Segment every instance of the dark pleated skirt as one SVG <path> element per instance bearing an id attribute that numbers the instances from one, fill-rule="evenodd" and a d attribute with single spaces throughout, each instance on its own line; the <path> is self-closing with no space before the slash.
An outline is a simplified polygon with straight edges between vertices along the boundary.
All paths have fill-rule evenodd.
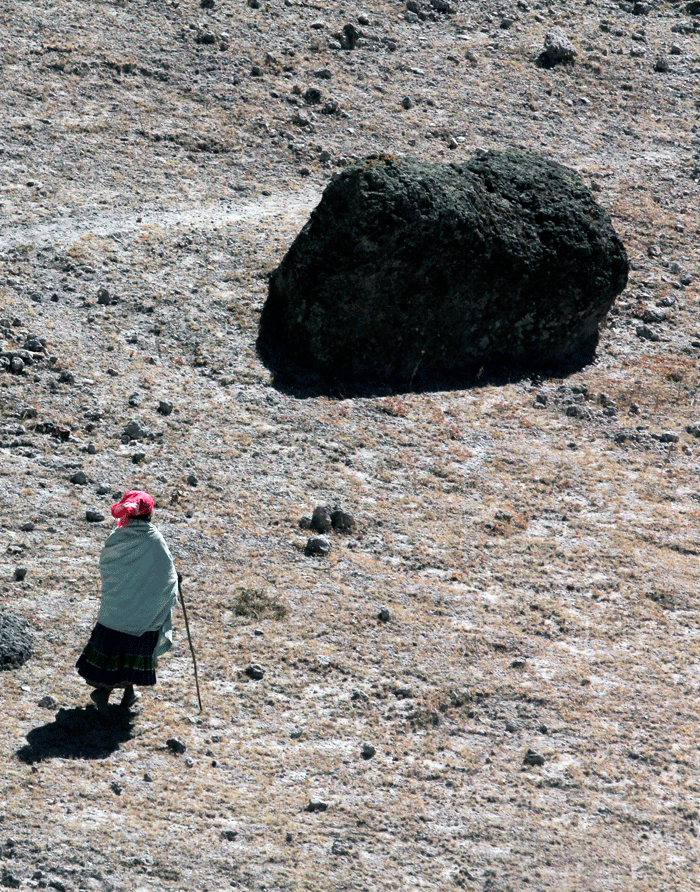
<path id="1" fill-rule="evenodd" d="M 123 687 L 127 685 L 152 686 L 156 684 L 157 658 L 153 656 L 159 635 L 159 631 L 149 631 L 140 636 L 135 636 L 113 630 L 97 623 L 92 632 L 90 639 L 76 663 L 77 672 L 90 684 L 96 687 Z"/>

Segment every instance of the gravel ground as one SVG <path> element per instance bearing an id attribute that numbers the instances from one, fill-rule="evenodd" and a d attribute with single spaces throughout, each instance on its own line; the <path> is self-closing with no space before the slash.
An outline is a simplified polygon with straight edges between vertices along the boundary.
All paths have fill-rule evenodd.
<path id="1" fill-rule="evenodd" d="M 0 880 L 6 887 L 81 890 L 425 890 L 610 892 L 697 887 L 700 651 L 696 586 L 700 512 L 698 234 L 700 17 L 692 3 L 373 1 L 365 4 L 268 0 L 199 2 L 39 0 L 0 9 L 0 173 L 0 349 L 22 361 L 0 375 L 0 591 L 2 607 L 29 620 L 35 653 L 22 667 L 0 673 L 4 709 L 0 751 Z M 569 377 L 480 382 L 469 390 L 338 397 L 279 392 L 254 349 L 267 281 L 336 169 L 376 151 L 448 162 L 512 144 L 547 154 L 579 171 L 611 216 L 631 258 L 630 282 L 607 321 L 594 363 Z M 199 714 L 182 614 L 176 615 L 176 645 L 138 709 L 101 723 L 73 667 L 98 612 L 98 553 L 109 530 L 113 494 L 136 486 L 154 493 L 156 516 L 182 571 L 204 702 Z M 352 513 L 354 529 L 328 532 L 329 554 L 308 556 L 306 518 L 322 504 Z M 560 26 L 578 51 L 574 64 L 544 68 L 537 62 L 551 27 Z"/>

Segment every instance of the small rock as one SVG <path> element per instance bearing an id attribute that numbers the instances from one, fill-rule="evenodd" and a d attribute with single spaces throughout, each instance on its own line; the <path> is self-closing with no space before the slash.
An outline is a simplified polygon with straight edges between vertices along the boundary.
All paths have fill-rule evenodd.
<path id="1" fill-rule="evenodd" d="M 160 400 L 157 410 L 159 413 L 165 416 L 169 416 L 173 411 L 173 403 L 165 400 Z"/>
<path id="2" fill-rule="evenodd" d="M 111 789 L 116 795 L 120 795 L 123 791 L 123 787 L 121 783 L 117 781 L 112 781 L 110 785 Z"/>
<path id="3" fill-rule="evenodd" d="M 145 772 L 143 776 L 143 780 L 148 783 L 152 783 L 153 781 L 153 777 L 150 772 Z"/>
<path id="4" fill-rule="evenodd" d="M 307 515 L 303 515 L 299 521 L 299 525 L 300 529 L 304 530 L 308 530 L 312 528 L 312 518 Z"/>
<path id="5" fill-rule="evenodd" d="M 261 680 L 266 672 L 263 667 L 256 663 L 250 663 L 245 670 L 245 674 L 250 678 L 254 680 Z"/>
<path id="6" fill-rule="evenodd" d="M 135 440 L 142 439 L 147 436 L 147 431 L 142 426 L 138 420 L 129 421 L 122 432 L 122 439 L 128 436 L 129 440 Z"/>
<path id="7" fill-rule="evenodd" d="M 28 570 L 26 567 L 17 567 L 14 572 L 14 577 L 16 581 L 22 581 L 26 577 Z"/>
<path id="8" fill-rule="evenodd" d="M 70 479 L 71 482 L 76 484 L 83 485 L 87 483 L 88 479 L 86 474 L 83 470 L 79 470 L 72 475 Z"/>
<path id="9" fill-rule="evenodd" d="M 262 4 L 261 5 L 261 0 L 248 0 L 248 4 L 249 8 L 254 9 L 260 9 Z"/>
<path id="10" fill-rule="evenodd" d="M 131 455 L 131 459 L 132 463 L 137 464 L 143 463 L 146 458 L 146 452 L 137 452 Z"/>
<path id="11" fill-rule="evenodd" d="M 306 556 L 325 556 L 331 551 L 331 542 L 326 536 L 313 536 L 308 539 L 305 549 Z"/>
<path id="12" fill-rule="evenodd" d="M 539 753 L 530 749 L 529 748 L 523 760 L 523 764 L 531 766 L 541 766 L 545 764 L 545 760 L 544 756 Z"/>
<path id="13" fill-rule="evenodd" d="M 666 431 L 659 436 L 659 441 L 662 443 L 677 443 L 679 439 L 679 435 L 675 432 L 671 431 Z"/>
<path id="14" fill-rule="evenodd" d="M 666 73 L 670 71 L 670 65 L 668 59 L 664 56 L 660 56 L 655 60 L 654 71 L 661 73 Z"/>
<path id="15" fill-rule="evenodd" d="M 362 759 L 368 760 L 372 758 L 376 753 L 376 748 L 372 744 L 368 743 L 364 743 L 362 747 L 361 753 Z"/>
<path id="16" fill-rule="evenodd" d="M 187 478 L 187 482 L 190 486 L 194 487 L 198 486 L 198 478 L 195 472 L 191 472 Z"/>
<path id="17" fill-rule="evenodd" d="M 85 516 L 87 521 L 93 523 L 98 523 L 104 521 L 105 515 L 100 511 L 96 509 L 87 509 Z"/>
<path id="18" fill-rule="evenodd" d="M 553 66 L 560 63 L 573 63 L 577 54 L 576 50 L 562 28 L 556 27 L 547 32 L 545 37 L 543 54 L 540 58 L 542 64 Z"/>
<path id="19" fill-rule="evenodd" d="M 28 521 L 20 526 L 20 530 L 24 532 L 32 532 L 35 528 L 35 522 Z"/>
<path id="20" fill-rule="evenodd" d="M 305 810 L 308 812 L 325 812 L 328 808 L 328 803 L 322 800 L 316 799 L 310 799 L 308 804 Z"/>
<path id="21" fill-rule="evenodd" d="M 331 523 L 333 528 L 338 532 L 351 532 L 355 525 L 355 521 L 352 515 L 339 509 L 335 509 L 331 515 Z"/>
<path id="22" fill-rule="evenodd" d="M 210 10 L 215 8 L 215 0 L 200 0 L 200 8 L 204 9 L 208 9 Z"/>
<path id="23" fill-rule="evenodd" d="M 412 108 L 414 103 L 413 102 L 411 98 L 407 96 L 408 97 L 404 97 L 401 104 L 404 109 L 408 110 Z"/>
<path id="24" fill-rule="evenodd" d="M 521 726 L 518 722 L 512 720 L 508 720 L 505 725 L 505 730 L 510 733 L 515 733 L 519 731 Z"/>
<path id="25" fill-rule="evenodd" d="M 3 868 L 2 878 L 0 882 L 4 887 L 11 888 L 19 888 L 21 885 L 21 879 L 18 877 L 7 868 Z"/>
<path id="26" fill-rule="evenodd" d="M 176 738 L 171 738 L 166 741 L 166 744 L 170 751 L 175 754 L 181 754 L 185 752 L 187 748 L 185 743 L 180 740 Z"/>
<path id="27" fill-rule="evenodd" d="M 222 838 L 229 841 L 232 841 L 236 839 L 238 835 L 238 831 L 231 829 L 226 829 L 221 832 Z"/>
<path id="28" fill-rule="evenodd" d="M 335 839 L 332 844 L 331 851 L 333 855 L 340 856 L 346 856 L 350 854 L 350 851 L 344 843 L 340 839 Z"/>
<path id="29" fill-rule="evenodd" d="M 194 765 L 194 761 L 191 757 L 187 757 L 184 761 L 185 761 L 185 765 L 189 768 L 192 768 Z"/>
<path id="30" fill-rule="evenodd" d="M 97 294 L 97 303 L 100 305 L 110 305 L 112 301 L 110 293 L 107 288 L 103 287 L 99 287 Z"/>
<path id="31" fill-rule="evenodd" d="M 386 606 L 382 606 L 379 611 L 377 617 L 381 622 L 386 623 L 390 622 L 392 618 L 390 610 Z"/>
<path id="32" fill-rule="evenodd" d="M 413 697 L 414 693 L 412 687 L 408 685 L 404 685 L 396 688 L 393 693 L 397 698 L 402 699 L 408 699 Z"/>
<path id="33" fill-rule="evenodd" d="M 58 382 L 65 383 L 71 385 L 75 384 L 75 376 L 70 370 L 64 369 L 59 373 Z"/>
<path id="34" fill-rule="evenodd" d="M 656 342 L 660 341 L 660 336 L 647 325 L 641 325 L 636 328 L 636 333 L 637 337 L 643 340 L 647 340 L 652 342 Z"/>
<path id="35" fill-rule="evenodd" d="M 303 97 L 307 105 L 319 105 L 322 99 L 322 95 L 321 91 L 317 88 L 309 88 L 304 92 Z"/>
<path id="36" fill-rule="evenodd" d="M 339 37 L 341 47 L 346 50 L 352 50 L 356 47 L 360 37 L 360 33 L 352 23 L 348 23 L 343 28 L 342 34 Z"/>
<path id="37" fill-rule="evenodd" d="M 111 492 L 112 489 L 111 486 L 104 484 L 100 484 L 97 488 L 97 495 L 105 495 Z"/>
<path id="38" fill-rule="evenodd" d="M 11 357 L 10 364 L 10 368 L 12 373 L 16 374 L 20 374 L 24 371 L 25 365 L 24 361 L 20 357 L 15 355 Z"/>
<path id="39" fill-rule="evenodd" d="M 59 704 L 57 699 L 52 695 L 46 695 L 39 700 L 37 706 L 48 709 L 55 709 Z"/>
<path id="40" fill-rule="evenodd" d="M 311 521 L 311 527 L 320 533 L 326 533 L 330 531 L 333 525 L 331 513 L 327 507 L 319 506 L 314 509 Z"/>

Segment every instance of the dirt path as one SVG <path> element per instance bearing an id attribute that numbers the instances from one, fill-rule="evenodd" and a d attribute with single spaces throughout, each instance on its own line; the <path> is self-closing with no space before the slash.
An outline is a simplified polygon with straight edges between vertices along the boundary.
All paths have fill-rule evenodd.
<path id="1" fill-rule="evenodd" d="M 315 188 L 301 192 L 286 192 L 260 197 L 246 203 L 236 204 L 230 202 L 206 205 L 184 206 L 167 210 L 157 208 L 135 211 L 127 209 L 113 212 L 72 214 L 32 225 L 13 225 L 11 221 L 0 225 L 0 250 L 27 246 L 44 247 L 52 245 L 68 246 L 88 236 L 108 237 L 120 234 L 157 229 L 166 230 L 184 228 L 207 230 L 243 222 L 272 218 L 303 221 L 320 199 L 320 193 Z"/>

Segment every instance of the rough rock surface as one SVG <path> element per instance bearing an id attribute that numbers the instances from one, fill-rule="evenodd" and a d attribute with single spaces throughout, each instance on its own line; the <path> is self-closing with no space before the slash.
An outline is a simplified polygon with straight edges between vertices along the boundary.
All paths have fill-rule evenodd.
<path id="1" fill-rule="evenodd" d="M 337 379 L 382 381 L 405 387 L 426 376 L 461 374 L 484 365 L 508 364 L 539 368 L 566 361 L 595 343 L 600 323 L 627 282 L 628 264 L 624 247 L 613 230 L 610 219 L 574 172 L 546 158 L 516 150 L 484 152 L 462 164 L 438 164 L 379 156 L 354 165 L 332 180 L 310 219 L 271 278 L 269 294 L 261 322 L 261 346 L 271 356 L 275 342 L 283 344 L 291 360 Z"/>
<path id="2" fill-rule="evenodd" d="M 20 668 L 31 656 L 33 651 L 33 637 L 29 629 L 27 621 L 0 609 L 0 669 L 5 670 Z"/>

